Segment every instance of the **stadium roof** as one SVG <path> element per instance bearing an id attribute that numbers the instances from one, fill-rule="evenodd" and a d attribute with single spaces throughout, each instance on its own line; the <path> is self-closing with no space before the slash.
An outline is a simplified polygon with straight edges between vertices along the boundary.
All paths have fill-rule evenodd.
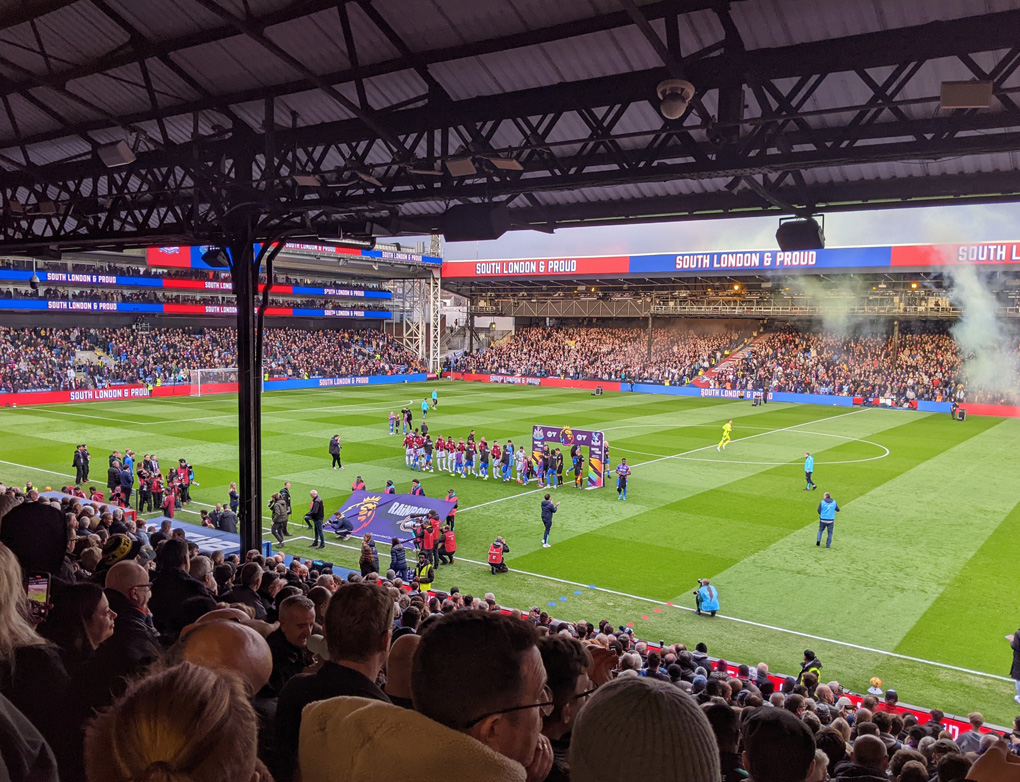
<path id="1" fill-rule="evenodd" d="M 773 0 L 225 0 L 23 0 L 0 11 L 0 249 L 29 249 L 52 244 L 72 248 L 215 242 L 244 221 L 258 220 L 258 237 L 437 232 L 450 205 L 474 202 L 506 204 L 514 228 L 548 230 L 561 226 L 1020 199 L 1020 44 L 1020 12 L 1014 0 L 904 2 Z M 940 109 L 942 82 L 989 81 L 994 94 L 988 109 Z M 679 119 L 664 119 L 655 88 L 665 79 L 687 79 L 696 93 Z"/>

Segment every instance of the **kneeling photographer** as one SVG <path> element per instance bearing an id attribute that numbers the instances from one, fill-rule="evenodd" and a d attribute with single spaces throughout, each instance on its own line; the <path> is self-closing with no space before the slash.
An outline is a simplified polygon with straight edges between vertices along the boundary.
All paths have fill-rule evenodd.
<path id="1" fill-rule="evenodd" d="M 709 579 L 699 579 L 699 588 L 693 592 L 696 602 L 696 613 L 700 615 L 704 611 L 714 617 L 719 609 L 719 597 L 717 589 L 710 585 Z"/>

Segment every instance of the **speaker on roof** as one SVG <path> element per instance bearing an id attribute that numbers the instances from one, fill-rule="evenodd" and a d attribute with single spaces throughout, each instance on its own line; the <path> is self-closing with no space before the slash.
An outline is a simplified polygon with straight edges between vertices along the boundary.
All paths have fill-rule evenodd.
<path id="1" fill-rule="evenodd" d="M 444 237 L 448 241 L 470 241 L 493 240 L 503 235 L 510 227 L 510 216 L 506 207 L 502 205 L 468 203 L 451 206 L 444 215 L 442 223 Z"/>
<path id="2" fill-rule="evenodd" d="M 825 243 L 823 229 L 815 218 L 804 218 L 792 219 L 781 222 L 776 234 L 776 239 L 781 251 L 794 251 L 824 249 Z"/>

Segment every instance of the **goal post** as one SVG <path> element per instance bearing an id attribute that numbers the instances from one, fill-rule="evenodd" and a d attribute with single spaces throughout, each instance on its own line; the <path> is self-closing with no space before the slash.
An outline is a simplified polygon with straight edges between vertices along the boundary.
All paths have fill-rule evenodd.
<path id="1" fill-rule="evenodd" d="M 228 384 L 236 384 L 238 380 L 238 371 L 236 367 L 229 367 L 225 368 L 202 368 L 190 370 L 190 396 L 197 397 L 214 393 L 222 393 L 233 389 L 227 388 Z"/>

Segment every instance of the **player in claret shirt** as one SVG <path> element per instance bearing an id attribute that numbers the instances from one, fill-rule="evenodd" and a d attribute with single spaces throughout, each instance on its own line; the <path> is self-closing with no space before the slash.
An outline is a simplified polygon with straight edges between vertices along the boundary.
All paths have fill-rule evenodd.
<path id="1" fill-rule="evenodd" d="M 414 433 L 409 433 L 404 436 L 403 445 L 405 449 L 405 460 L 406 466 L 411 467 L 413 462 L 414 452 Z"/>
<path id="2" fill-rule="evenodd" d="M 441 434 L 437 436 L 435 443 L 435 465 L 440 472 L 448 470 L 446 445 L 442 435 Z"/>
<path id="3" fill-rule="evenodd" d="M 415 429 L 414 444 L 414 469 L 419 470 L 424 470 L 424 446 L 425 438 Z"/>
<path id="4" fill-rule="evenodd" d="M 452 436 L 447 436 L 445 447 L 447 455 L 447 469 L 452 474 L 455 468 L 455 462 L 456 446 Z"/>

